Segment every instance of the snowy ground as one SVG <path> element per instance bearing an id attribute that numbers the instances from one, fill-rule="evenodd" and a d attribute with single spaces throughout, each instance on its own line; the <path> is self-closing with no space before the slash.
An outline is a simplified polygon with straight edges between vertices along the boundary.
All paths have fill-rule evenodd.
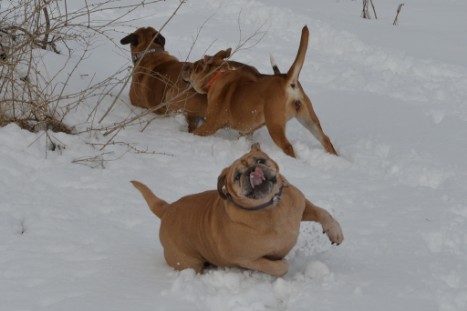
<path id="1" fill-rule="evenodd" d="M 108 139 L 101 136 L 52 134 L 65 147 L 61 152 L 46 151 L 44 134 L 31 134 L 12 124 L 0 129 L 0 310 L 6 310 L 415 310 L 467 310 L 467 43 L 465 35 L 467 3 L 463 1 L 413 0 L 405 3 L 396 28 L 392 23 L 399 0 L 375 1 L 379 20 L 360 19 L 361 1 L 197 0 L 185 4 L 164 31 L 169 52 L 184 59 L 201 25 L 209 18 L 189 58 L 194 61 L 205 53 L 236 45 L 240 38 L 239 17 L 243 39 L 262 26 L 266 33 L 260 42 L 235 54 L 234 59 L 254 65 L 262 72 L 270 72 L 269 54 L 273 53 L 282 70 L 287 70 L 295 56 L 302 26 L 307 24 L 311 30 L 310 45 L 301 77 L 302 84 L 312 100 L 323 127 L 341 156 L 330 156 L 295 120 L 289 123 L 287 134 L 298 153 L 298 159 L 288 158 L 276 147 L 263 128 L 252 137 L 281 167 L 282 173 L 314 202 L 332 212 L 342 225 L 346 240 L 340 247 L 331 246 L 315 224 L 303 223 L 299 242 L 289 255 L 290 271 L 285 277 L 277 278 L 259 273 L 232 269 L 215 269 L 196 276 L 193 271 L 174 272 L 164 261 L 157 234 L 159 223 L 128 180 L 136 179 L 145 182 L 162 198 L 172 201 L 184 195 L 214 188 L 220 171 L 249 149 L 250 141 L 226 129 L 213 137 L 201 138 L 187 133 L 183 117 L 158 118 L 143 132 L 136 126 L 122 130 L 114 141 L 120 142 L 101 151 L 91 145 L 105 143 Z M 104 76 L 130 64 L 128 50 L 98 44 L 82 72 Z M 160 27 L 179 2 L 171 0 L 132 14 L 140 18 L 115 32 L 115 43 L 138 26 Z M 107 123 L 117 122 L 138 110 L 129 106 L 126 90 L 121 103 L 106 119 Z M 85 112 L 77 111 L 69 120 L 86 128 Z M 91 170 L 86 159 L 97 156 L 102 159 L 102 166 Z M 87 83 L 77 81 L 76 89 Z"/>

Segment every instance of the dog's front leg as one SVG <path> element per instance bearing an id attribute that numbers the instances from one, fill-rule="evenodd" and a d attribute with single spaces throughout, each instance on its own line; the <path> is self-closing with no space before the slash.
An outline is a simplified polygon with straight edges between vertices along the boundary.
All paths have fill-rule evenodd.
<path id="1" fill-rule="evenodd" d="M 288 265 L 286 259 L 275 260 L 271 260 L 263 257 L 256 260 L 241 263 L 240 266 L 247 269 L 263 272 L 277 277 L 285 275 L 288 271 Z"/>
<path id="2" fill-rule="evenodd" d="M 200 120 L 200 117 L 193 116 L 187 115 L 185 117 L 187 122 L 188 128 L 188 132 L 191 133 L 196 129 Z"/>
<path id="3" fill-rule="evenodd" d="M 305 199 L 306 204 L 304 214 L 303 212 L 302 219 L 304 221 L 313 221 L 317 222 L 321 224 L 323 228 L 323 233 L 326 233 L 332 243 L 338 245 L 342 243 L 344 237 L 340 226 L 338 222 L 325 210 L 313 204 L 309 200 Z"/>
<path id="4" fill-rule="evenodd" d="M 212 115 L 207 115 L 204 123 L 201 124 L 198 128 L 194 129 L 192 133 L 199 136 L 209 136 L 214 134 L 220 129 L 223 127 L 221 123 L 217 120 L 221 119 L 217 117 Z"/>

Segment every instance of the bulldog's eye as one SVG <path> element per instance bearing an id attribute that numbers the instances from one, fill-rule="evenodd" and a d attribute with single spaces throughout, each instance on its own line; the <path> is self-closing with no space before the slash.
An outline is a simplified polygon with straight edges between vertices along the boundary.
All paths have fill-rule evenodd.
<path id="1" fill-rule="evenodd" d="M 257 159 L 256 162 L 258 164 L 265 164 L 266 162 L 266 160 L 264 159 Z"/>
<path id="2" fill-rule="evenodd" d="M 239 172 L 238 171 L 234 177 L 234 181 L 239 181 L 241 176 L 241 173 Z"/>

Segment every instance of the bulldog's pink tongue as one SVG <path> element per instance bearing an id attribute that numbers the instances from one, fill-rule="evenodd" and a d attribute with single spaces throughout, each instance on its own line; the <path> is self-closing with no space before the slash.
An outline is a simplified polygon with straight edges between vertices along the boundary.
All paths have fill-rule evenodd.
<path id="1" fill-rule="evenodd" d="M 259 167 L 256 167 L 255 170 L 250 173 L 250 181 L 252 188 L 256 188 L 255 187 L 262 184 L 262 182 L 267 178 L 265 178 L 263 170 Z"/>

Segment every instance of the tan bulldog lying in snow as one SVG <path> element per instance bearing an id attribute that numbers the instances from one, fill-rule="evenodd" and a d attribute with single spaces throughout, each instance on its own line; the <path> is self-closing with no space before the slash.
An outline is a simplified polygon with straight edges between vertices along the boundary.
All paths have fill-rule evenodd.
<path id="1" fill-rule="evenodd" d="M 314 221 L 319 222 L 332 243 L 339 244 L 343 241 L 343 236 L 339 223 L 325 210 L 308 201 L 300 190 L 288 183 L 284 177 L 280 175 L 278 165 L 266 154 L 260 150 L 259 144 L 254 144 L 249 152 L 223 170 L 218 178 L 218 189 L 186 196 L 171 204 L 155 196 L 148 187 L 138 181 L 132 181 L 133 185 L 142 193 L 152 212 L 161 219 L 160 239 L 164 249 L 164 255 L 168 264 L 177 270 L 191 268 L 200 273 L 206 265 L 210 264 L 221 267 L 237 267 L 259 271 L 280 277 L 288 272 L 287 262 L 284 258 L 296 243 L 301 221 Z"/>

